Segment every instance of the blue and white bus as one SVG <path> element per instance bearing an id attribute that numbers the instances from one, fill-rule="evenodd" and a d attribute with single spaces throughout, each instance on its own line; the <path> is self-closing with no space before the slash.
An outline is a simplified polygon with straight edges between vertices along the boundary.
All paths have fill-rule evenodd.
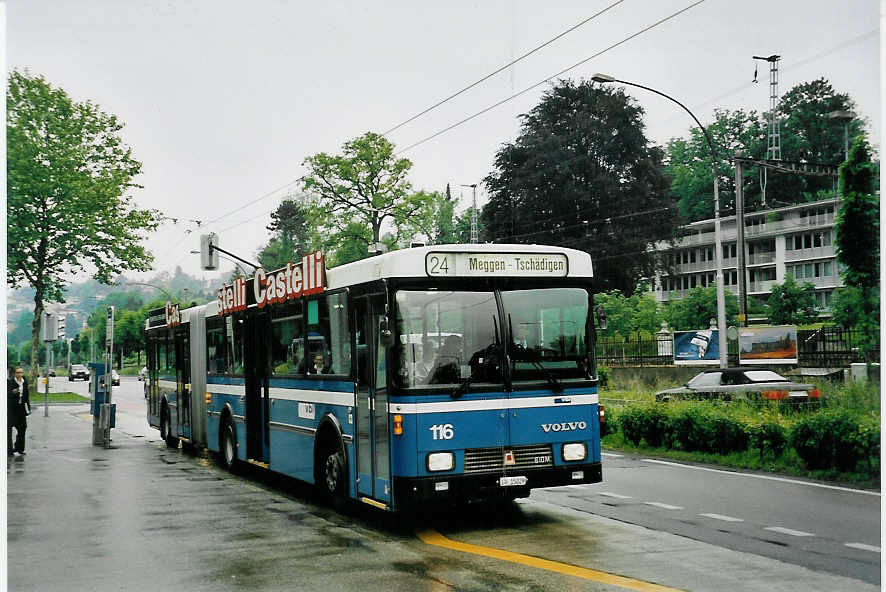
<path id="1" fill-rule="evenodd" d="M 527 497 L 532 488 L 598 482 L 602 480 L 598 394 L 593 342 L 592 265 L 588 253 L 560 247 L 468 244 L 419 247 L 396 251 L 326 270 L 321 252 L 306 255 L 301 262 L 273 272 L 261 270 L 220 290 L 218 301 L 180 311 L 171 306 L 154 312 L 146 324 L 149 377 L 147 392 L 148 419 L 171 447 L 183 442 L 215 451 L 226 468 L 249 463 L 320 486 L 331 498 L 351 498 L 392 512 L 434 501 Z"/>

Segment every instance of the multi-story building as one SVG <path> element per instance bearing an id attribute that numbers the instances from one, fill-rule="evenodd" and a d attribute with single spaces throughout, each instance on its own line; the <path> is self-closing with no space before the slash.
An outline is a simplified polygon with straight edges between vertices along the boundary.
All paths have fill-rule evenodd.
<path id="1" fill-rule="evenodd" d="M 834 217 L 838 202 L 832 199 L 745 214 L 745 256 L 748 302 L 751 309 L 753 299 L 766 302 L 774 285 L 782 283 L 789 273 L 801 284 L 808 282 L 815 286 L 816 305 L 822 313 L 828 312 L 834 289 L 842 285 L 835 255 L 834 238 Z M 680 237 L 675 243 L 661 242 L 654 246 L 664 257 L 671 274 L 657 276 L 653 288 L 656 300 L 662 302 L 681 299 L 694 287 L 714 284 L 716 273 L 714 219 L 693 222 L 681 228 Z M 736 216 L 721 217 L 724 281 L 726 288 L 738 295 Z"/>

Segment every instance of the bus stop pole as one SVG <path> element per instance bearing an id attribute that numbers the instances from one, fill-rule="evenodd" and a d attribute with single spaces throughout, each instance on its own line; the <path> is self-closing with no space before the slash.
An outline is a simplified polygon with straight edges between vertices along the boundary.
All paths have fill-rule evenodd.
<path id="1" fill-rule="evenodd" d="M 46 364 L 47 362 L 46 373 L 44 378 L 45 384 L 44 416 L 45 417 L 49 417 L 49 384 L 50 364 L 51 342 L 47 341 L 46 343 L 47 359 Z"/>

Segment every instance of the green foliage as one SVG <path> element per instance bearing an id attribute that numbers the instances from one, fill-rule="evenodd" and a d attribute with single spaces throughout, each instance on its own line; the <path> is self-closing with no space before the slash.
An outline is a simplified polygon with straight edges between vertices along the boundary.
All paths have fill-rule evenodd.
<path id="1" fill-rule="evenodd" d="M 675 330 L 691 330 L 709 327 L 709 320 L 717 318 L 716 286 L 711 285 L 706 287 L 697 287 L 690 290 L 685 298 L 671 302 L 667 306 L 664 314 L 670 326 Z M 726 289 L 724 294 L 727 325 L 737 325 L 736 320 L 739 308 L 737 297 Z"/>
<path id="2" fill-rule="evenodd" d="M 686 222 L 713 218 L 714 214 L 712 157 L 711 150 L 701 130 L 693 126 L 690 131 L 689 139 L 672 139 L 667 146 L 667 171 L 671 179 L 671 192 L 674 198 L 679 200 L 679 213 Z M 735 185 L 735 174 L 729 158 L 738 151 L 751 158 L 764 158 L 766 149 L 766 122 L 754 111 L 747 112 L 740 110 L 733 111 L 716 109 L 714 113 L 715 120 L 706 127 L 717 151 L 717 176 L 722 208 L 734 203 Z M 760 186 L 750 183 L 756 177 L 756 171 L 745 170 L 746 186 L 745 201 L 750 206 L 760 201 Z"/>
<path id="3" fill-rule="evenodd" d="M 750 447 L 759 450 L 760 458 L 763 458 L 765 452 L 769 452 L 774 456 L 778 456 L 782 454 L 787 444 L 787 433 L 785 428 L 779 423 L 772 420 L 750 425 L 748 429 Z"/>
<path id="4" fill-rule="evenodd" d="M 818 413 L 802 419 L 792 426 L 789 433 L 789 441 L 805 464 L 812 469 L 836 468 L 841 471 L 854 471 L 857 462 L 871 453 L 872 432 L 867 429 L 864 437 L 860 434 L 858 418 L 843 409 Z M 879 442 L 879 427 L 877 427 L 876 441 Z"/>
<path id="5" fill-rule="evenodd" d="M 702 404 L 683 404 L 669 407 L 667 428 L 669 436 L 666 442 L 671 448 L 679 446 L 682 450 L 724 454 L 747 449 L 749 439 L 747 429 L 741 421 L 731 415 L 724 408 Z"/>
<path id="6" fill-rule="evenodd" d="M 668 183 L 662 163 L 663 151 L 649 144 L 644 132 L 643 109 L 620 89 L 588 82 L 576 83 L 563 79 L 547 91 L 539 104 L 523 116 L 520 134 L 514 142 L 505 144 L 496 154 L 494 170 L 484 179 L 490 196 L 481 216 L 484 226 L 483 239 L 495 242 L 549 244 L 568 246 L 588 251 L 594 260 L 596 282 L 599 290 L 618 289 L 627 294 L 635 288 L 639 277 L 650 277 L 655 266 L 654 254 L 646 248 L 650 242 L 671 238 L 676 228 L 675 204 L 668 194 Z"/>
<path id="7" fill-rule="evenodd" d="M 299 260 L 302 255 L 310 251 L 312 234 L 305 206 L 297 200 L 285 198 L 271 215 L 271 221 L 267 227 L 273 234 L 267 245 L 260 250 L 257 255 L 258 262 L 265 270 L 272 270 L 284 267 L 287 263 Z"/>
<path id="8" fill-rule="evenodd" d="M 142 239 L 158 225 L 159 215 L 154 211 L 136 209 L 129 191 L 140 186 L 132 180 L 142 169 L 120 137 L 122 125 L 115 116 L 103 113 L 92 102 L 74 103 L 62 89 L 54 88 L 42 77 L 14 71 L 9 75 L 7 91 L 7 251 L 8 255 L 7 282 L 10 287 L 27 284 L 35 289 L 35 318 L 41 318 L 45 302 L 62 301 L 68 278 L 87 270 L 100 282 L 109 283 L 112 277 L 127 269 L 142 271 L 150 269 L 152 257 L 142 245 Z M 37 323 L 32 328 L 32 360 L 36 359 L 39 344 Z"/>
<path id="9" fill-rule="evenodd" d="M 599 365 L 598 364 L 597 369 L 598 387 L 605 387 L 609 385 L 610 379 L 611 370 L 607 366 Z"/>
<path id="10" fill-rule="evenodd" d="M 879 199 L 874 192 L 874 184 L 875 170 L 870 158 L 870 147 L 863 137 L 859 136 L 855 139 L 850 150 L 849 159 L 840 166 L 840 184 L 842 197 L 835 221 L 835 245 L 838 261 L 844 265 L 843 278 L 845 285 L 871 289 L 879 284 Z"/>
<path id="11" fill-rule="evenodd" d="M 624 337 L 632 333 L 643 331 L 652 334 L 660 330 L 663 314 L 652 293 L 643 287 L 634 292 L 630 297 L 626 297 L 618 290 L 599 293 L 594 296 L 594 303 L 603 307 L 607 317 L 607 330 L 598 332 L 605 336 L 615 336 Z"/>
<path id="12" fill-rule="evenodd" d="M 668 431 L 668 417 L 664 406 L 654 403 L 627 406 L 618 414 L 618 425 L 626 440 L 638 446 L 641 440 L 645 441 L 647 445 L 654 448 L 662 445 Z"/>
<path id="13" fill-rule="evenodd" d="M 421 191 L 413 194 L 407 175 L 413 164 L 407 159 L 397 159 L 394 155 L 394 145 L 381 135 L 369 132 L 345 143 L 339 156 L 319 153 L 304 159 L 309 171 L 302 180 L 304 190 L 318 199 L 308 209 L 307 216 L 315 234 L 320 237 L 325 246 L 336 252 L 330 259 L 339 263 L 368 256 L 367 249 L 370 243 L 379 242 L 383 224 L 391 224 L 395 230 L 394 242 L 398 242 L 414 228 L 410 226 L 415 220 L 432 218 L 433 200 L 430 194 Z M 369 240 L 360 244 L 368 236 Z"/>
<path id="14" fill-rule="evenodd" d="M 807 282 L 799 286 L 791 274 L 787 274 L 782 284 L 773 285 L 768 301 L 769 317 L 770 322 L 775 325 L 800 325 L 812 323 L 818 318 L 815 307 L 815 288 L 813 284 Z"/>

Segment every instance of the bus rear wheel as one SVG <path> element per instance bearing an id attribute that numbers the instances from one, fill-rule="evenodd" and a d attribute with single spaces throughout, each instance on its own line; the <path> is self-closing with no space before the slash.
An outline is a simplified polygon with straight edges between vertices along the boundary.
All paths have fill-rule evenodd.
<path id="1" fill-rule="evenodd" d="M 160 426 L 161 437 L 169 448 L 178 448 L 178 439 L 172 435 L 170 419 L 170 415 L 168 409 L 164 406 L 161 418 L 161 428 Z"/>
<path id="2" fill-rule="evenodd" d="M 229 419 L 224 422 L 221 433 L 220 452 L 220 457 L 224 468 L 233 473 L 236 468 L 237 459 L 236 448 L 237 450 L 236 434 Z"/>

